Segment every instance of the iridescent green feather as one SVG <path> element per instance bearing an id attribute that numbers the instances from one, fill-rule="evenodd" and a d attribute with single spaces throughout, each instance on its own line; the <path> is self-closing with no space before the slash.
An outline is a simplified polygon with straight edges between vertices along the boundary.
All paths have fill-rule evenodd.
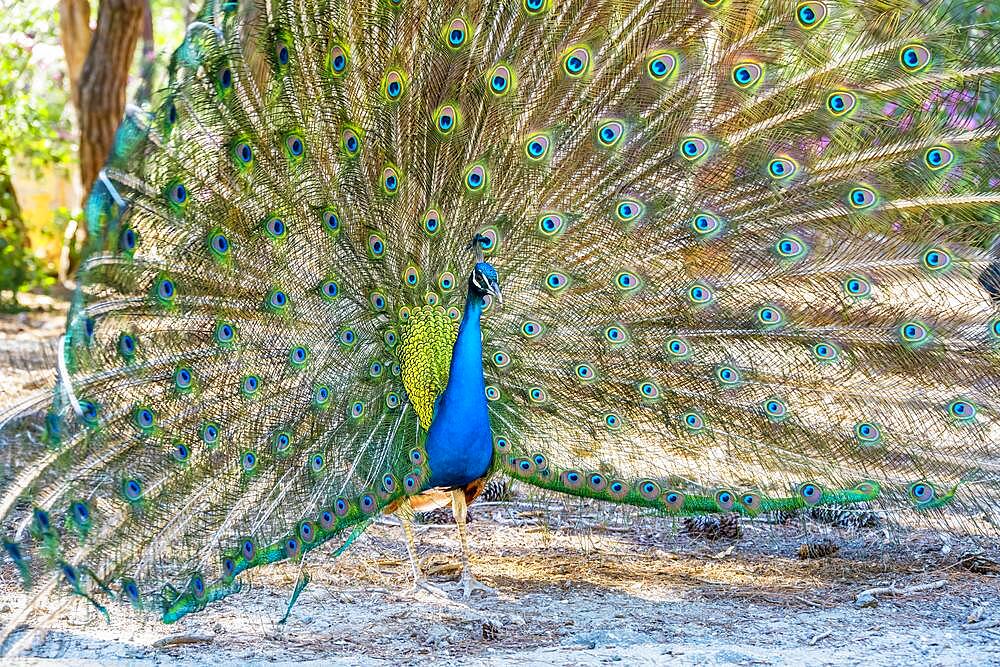
<path id="1" fill-rule="evenodd" d="M 484 365 L 497 468 L 541 489 L 682 515 L 731 511 L 746 514 L 861 501 L 959 530 L 995 531 L 1000 504 L 998 388 L 1000 288 L 980 276 L 1000 275 L 993 238 L 1000 215 L 1000 38 L 994 9 L 964 0 L 857 2 L 630 0 L 384 2 L 250 0 L 206 4 L 168 64 L 169 81 L 152 110 L 130 110 L 85 210 L 91 246 L 81 265 L 43 438 L 22 438 L 12 418 L 0 437 L 4 547 L 27 584 L 57 584 L 99 606 L 114 596 L 172 622 L 238 590 L 247 568 L 308 555 L 331 540 L 346 545 L 377 515 L 424 488 L 432 466 L 421 446 L 447 376 L 471 266 L 470 237 L 483 234 L 485 259 L 498 270 L 504 299 L 484 309 Z"/>

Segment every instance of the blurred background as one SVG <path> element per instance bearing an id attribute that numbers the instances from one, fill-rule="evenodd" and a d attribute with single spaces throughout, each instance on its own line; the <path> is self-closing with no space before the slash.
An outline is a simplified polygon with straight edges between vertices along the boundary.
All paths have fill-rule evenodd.
<path id="1" fill-rule="evenodd" d="M 202 3 L 185 0 L 0 0 L 0 311 L 20 311 L 31 299 L 25 293 L 59 292 L 73 272 L 86 238 L 80 212 L 89 187 L 105 159 L 126 102 L 142 105 L 166 83 L 169 55 L 183 39 L 184 27 L 195 16 Z"/>

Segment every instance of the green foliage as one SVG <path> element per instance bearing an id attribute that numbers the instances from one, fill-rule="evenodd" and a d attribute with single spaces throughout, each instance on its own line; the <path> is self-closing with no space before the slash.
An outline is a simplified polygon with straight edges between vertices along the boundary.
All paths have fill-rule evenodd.
<path id="1" fill-rule="evenodd" d="M 37 0 L 33 2 L 12 2 L 0 0 L 0 10 L 4 14 L 3 27 L 0 31 L 0 164 L 10 164 L 15 156 L 36 167 L 69 163 L 74 152 L 69 114 L 69 96 L 57 29 L 56 1 L 52 0 Z"/>
<path id="2" fill-rule="evenodd" d="M 14 302 L 14 294 L 26 282 L 29 271 L 30 255 L 26 249 L 27 241 L 23 226 L 20 222 L 20 213 L 10 180 L 6 174 L 0 173 L 0 308 L 5 308 L 9 303 Z"/>
<path id="3" fill-rule="evenodd" d="M 9 309 L 15 302 L 16 292 L 27 287 L 52 283 L 51 279 L 31 250 L 31 245 L 11 177 L 11 170 L 15 164 L 38 172 L 49 165 L 68 166 L 75 151 L 72 143 L 68 112 L 69 98 L 62 70 L 62 52 L 58 41 L 54 0 L 27 3 L 0 1 L 0 10 L 5 18 L 0 33 L 0 305 Z"/>

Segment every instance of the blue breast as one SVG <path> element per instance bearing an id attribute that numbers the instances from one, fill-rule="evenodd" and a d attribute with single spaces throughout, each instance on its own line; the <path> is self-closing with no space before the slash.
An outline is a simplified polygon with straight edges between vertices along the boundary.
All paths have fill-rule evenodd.
<path id="1" fill-rule="evenodd" d="M 482 478 L 492 463 L 493 439 L 485 395 L 485 382 L 483 372 L 480 318 L 484 302 L 478 297 L 470 294 L 454 348 L 447 387 L 438 400 L 434 417 L 427 437 L 426 448 L 431 474 L 428 487 L 461 487 Z"/>

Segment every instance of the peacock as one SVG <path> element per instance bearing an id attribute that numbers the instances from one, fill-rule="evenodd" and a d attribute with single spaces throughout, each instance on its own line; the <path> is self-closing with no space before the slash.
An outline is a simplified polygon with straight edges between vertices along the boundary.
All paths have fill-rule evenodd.
<path id="1" fill-rule="evenodd" d="M 320 546 L 343 551 L 379 516 L 396 513 L 413 556 L 413 514 L 451 504 L 462 546 L 462 594 L 482 588 L 470 568 L 465 508 L 498 471 L 526 486 L 677 517 L 772 512 L 863 503 L 963 532 L 996 534 L 1000 518 L 1000 25 L 990 4 L 961 0 L 240 0 L 209 0 L 168 62 L 169 82 L 149 109 L 129 108 L 85 210 L 91 240 L 58 352 L 55 391 L 3 412 L 0 512 L 4 551 L 30 592 L 14 626 L 56 594 L 78 595 L 105 613 L 114 603 L 151 612 L 169 624 L 239 591 L 244 572 L 268 563 L 302 560 Z M 413 557 L 414 585 L 427 584 Z"/>

